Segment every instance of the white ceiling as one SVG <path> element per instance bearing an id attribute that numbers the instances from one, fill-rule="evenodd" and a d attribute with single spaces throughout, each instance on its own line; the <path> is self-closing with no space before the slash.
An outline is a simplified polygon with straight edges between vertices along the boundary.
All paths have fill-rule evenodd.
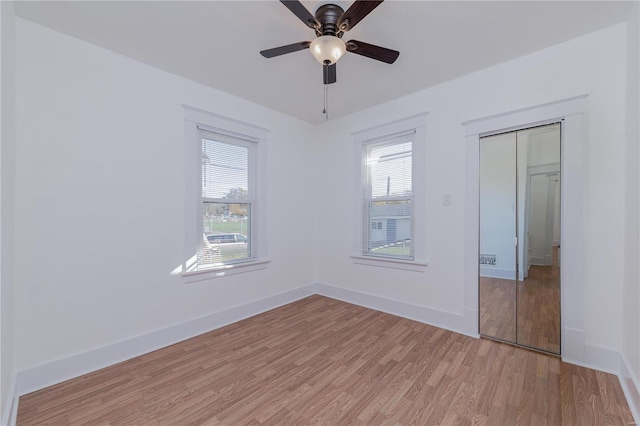
<path id="1" fill-rule="evenodd" d="M 236 1 L 127 1 L 17 2 L 15 8 L 17 16 L 117 52 L 142 62 L 266 106 L 311 123 L 323 123 L 323 90 L 321 65 L 305 50 L 270 59 L 263 58 L 258 51 L 313 38 L 313 32 L 278 1 Z M 330 118 L 336 118 L 550 46 L 629 19 L 632 3 L 609 1 L 495 1 L 401 1 L 387 0 L 344 36 L 345 40 L 355 39 L 401 51 L 396 64 L 390 65 L 349 53 L 337 63 L 337 83 L 329 86 Z M 327 1 L 301 1 L 312 13 Z M 352 1 L 333 1 L 346 10 Z"/>

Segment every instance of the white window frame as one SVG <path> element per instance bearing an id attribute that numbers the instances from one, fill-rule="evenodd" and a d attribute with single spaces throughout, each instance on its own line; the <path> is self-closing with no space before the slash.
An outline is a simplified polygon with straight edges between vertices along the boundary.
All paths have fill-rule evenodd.
<path id="1" fill-rule="evenodd" d="M 423 272 L 427 265 L 425 192 L 426 186 L 426 137 L 427 113 L 423 113 L 360 131 L 352 133 L 354 144 L 354 209 L 355 215 L 352 262 L 357 264 Z M 412 151 L 412 197 L 413 219 L 412 241 L 413 247 L 413 259 L 379 256 L 363 253 L 363 243 L 365 235 L 371 226 L 370 222 L 365 224 L 364 203 L 368 186 L 366 180 L 367 166 L 365 162 L 367 147 L 376 142 L 383 142 L 387 137 L 391 141 L 396 135 L 413 132 Z"/>
<path id="2" fill-rule="evenodd" d="M 267 256 L 266 191 L 266 160 L 267 138 L 269 130 L 189 106 L 183 105 L 184 113 L 185 155 L 185 253 L 181 274 L 187 282 L 201 281 L 266 268 L 269 261 Z M 251 212 L 252 231 L 254 238 L 252 245 L 252 260 L 219 265 L 205 270 L 196 270 L 196 254 L 202 240 L 203 223 L 201 206 L 204 199 L 202 195 L 202 130 L 233 137 L 255 143 L 255 161 L 253 162 L 254 170 L 250 170 L 253 192 Z"/>

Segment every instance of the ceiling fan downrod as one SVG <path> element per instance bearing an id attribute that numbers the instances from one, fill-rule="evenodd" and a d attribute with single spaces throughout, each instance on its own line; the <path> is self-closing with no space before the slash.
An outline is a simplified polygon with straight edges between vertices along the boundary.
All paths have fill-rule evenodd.
<path id="1" fill-rule="evenodd" d="M 323 64 L 324 79 L 323 77 L 324 83 L 324 103 L 323 114 L 325 114 L 325 120 L 328 120 L 328 91 L 329 85 L 328 81 L 329 69 L 329 65 L 330 65 L 329 61 L 325 61 L 324 66 Z"/>

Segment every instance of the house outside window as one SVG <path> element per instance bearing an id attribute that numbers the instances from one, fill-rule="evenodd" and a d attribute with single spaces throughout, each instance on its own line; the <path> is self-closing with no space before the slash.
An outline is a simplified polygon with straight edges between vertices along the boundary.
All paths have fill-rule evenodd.
<path id="1" fill-rule="evenodd" d="M 217 265 L 250 261 L 256 257 L 254 228 L 252 211 L 255 204 L 255 160 L 256 142 L 200 129 L 202 145 L 202 215 L 203 243 L 198 252 L 197 269 L 207 269 Z"/>
<path id="2" fill-rule="evenodd" d="M 391 257 L 413 260 L 413 203 L 412 180 L 412 146 L 415 132 L 411 132 L 379 141 L 364 144 L 363 152 L 364 156 L 363 162 L 366 166 L 364 187 L 363 212 L 365 216 L 364 223 L 372 222 L 375 226 L 363 234 L 363 244 L 362 251 L 363 255 Z"/>
<path id="3" fill-rule="evenodd" d="M 420 114 L 406 119 L 354 133 L 356 168 L 356 213 L 357 239 L 354 243 L 355 253 L 352 257 L 354 262 L 368 265 L 420 270 L 426 265 L 426 216 L 425 212 L 426 114 Z"/>

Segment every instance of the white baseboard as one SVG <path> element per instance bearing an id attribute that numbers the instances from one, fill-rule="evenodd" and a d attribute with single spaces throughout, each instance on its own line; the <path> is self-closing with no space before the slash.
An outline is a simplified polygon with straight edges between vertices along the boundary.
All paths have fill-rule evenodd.
<path id="1" fill-rule="evenodd" d="M 620 352 L 610 349 L 597 346 L 585 345 L 585 358 L 584 362 L 586 366 L 590 366 L 590 368 L 612 374 L 619 375 L 621 370 L 620 368 L 621 364 L 621 356 Z"/>
<path id="2" fill-rule="evenodd" d="M 636 424 L 640 424 L 640 382 L 629 367 L 629 363 L 625 356 L 621 355 L 619 379 L 628 404 Z"/>
<path id="3" fill-rule="evenodd" d="M 529 259 L 529 264 L 532 265 L 538 265 L 542 266 L 546 265 L 544 256 L 530 256 Z"/>
<path id="4" fill-rule="evenodd" d="M 17 412 L 17 403 L 18 399 L 16 396 L 16 383 L 17 375 L 13 372 L 8 392 L 5 402 L 4 407 L 0 421 L 1 426 L 7 425 L 12 426 L 16 424 Z"/>
<path id="5" fill-rule="evenodd" d="M 475 308 L 470 308 L 464 307 L 464 326 L 465 334 L 471 337 L 477 338 L 481 337 L 479 336 L 478 321 L 479 321 L 478 314 L 478 310 Z"/>
<path id="6" fill-rule="evenodd" d="M 583 330 L 566 327 L 563 327 L 562 332 L 562 345 L 561 349 L 562 355 L 562 361 L 570 363 L 580 365 L 584 363 L 585 355 L 584 334 Z"/>
<path id="7" fill-rule="evenodd" d="M 316 283 L 315 288 L 317 294 L 361 306 L 395 315 L 401 317 L 449 330 L 458 333 L 478 337 L 477 334 L 469 333 L 465 330 L 465 321 L 463 315 L 400 301 L 390 299 L 375 295 L 321 283 Z"/>
<path id="8" fill-rule="evenodd" d="M 214 313 L 137 336 L 30 368 L 17 372 L 15 394 L 16 398 L 31 392 L 83 375 L 179 342 L 292 302 L 313 295 L 314 291 L 314 285 L 306 285 L 301 287 L 238 306 Z"/>
<path id="9" fill-rule="evenodd" d="M 10 417 L 8 424 L 8 426 L 15 426 L 17 423 L 18 405 L 19 401 L 19 397 L 18 397 L 14 395 L 11 402 L 11 406 Z"/>
<path id="10" fill-rule="evenodd" d="M 515 280 L 516 275 L 516 271 L 514 270 L 498 268 L 484 266 L 480 266 L 480 276 L 483 277 L 497 278 L 502 279 Z"/>
<path id="11" fill-rule="evenodd" d="M 587 345 L 585 344 L 581 347 L 577 347 L 574 355 L 578 355 L 581 348 L 582 356 L 574 356 L 572 357 L 565 354 L 565 347 L 562 348 L 562 361 L 568 363 L 596 370 L 612 374 L 619 375 L 620 371 L 621 356 L 619 352 L 611 349 L 595 346 Z"/>

